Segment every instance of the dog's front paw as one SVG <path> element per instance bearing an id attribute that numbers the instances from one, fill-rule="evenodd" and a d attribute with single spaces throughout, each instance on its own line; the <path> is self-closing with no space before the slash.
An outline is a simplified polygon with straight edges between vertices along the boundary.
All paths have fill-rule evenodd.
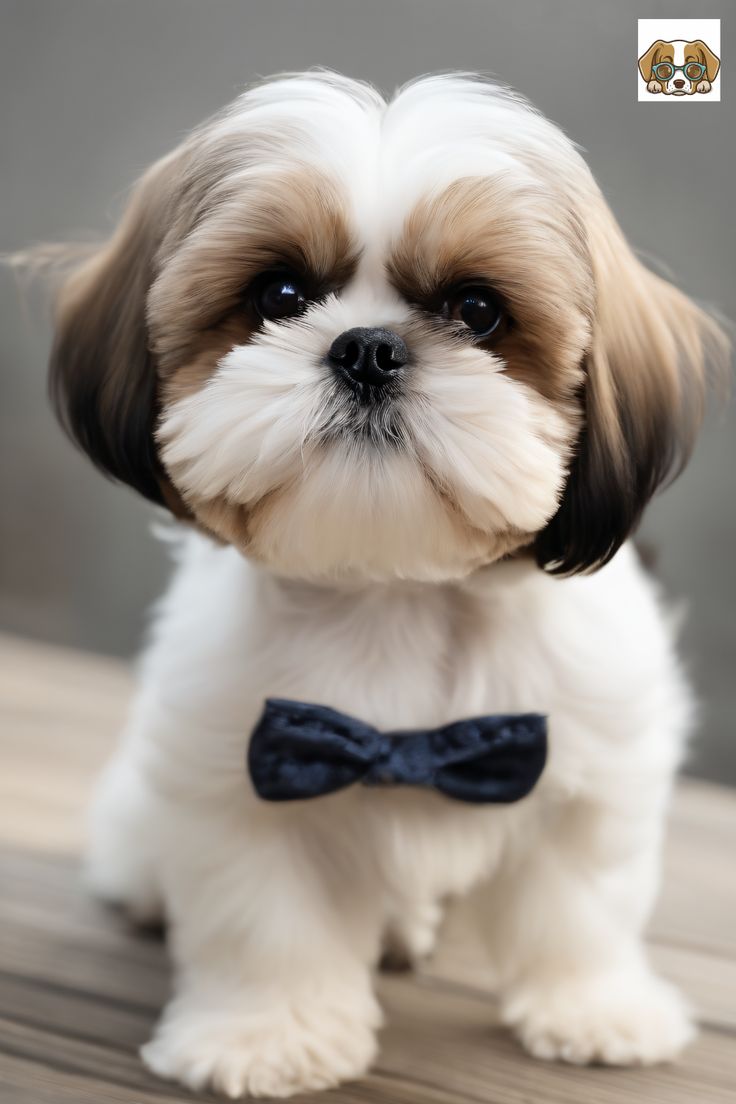
<path id="1" fill-rule="evenodd" d="M 380 1012 L 372 995 L 358 996 L 353 1006 L 349 1001 L 331 1003 L 315 996 L 313 1000 L 285 1001 L 274 1006 L 249 1008 L 247 993 L 239 1009 L 218 1007 L 219 1002 L 203 1002 L 195 996 L 175 999 L 166 1011 L 153 1039 L 140 1051 L 146 1065 L 161 1078 L 177 1081 L 194 1090 L 210 1088 L 231 1098 L 254 1097 L 285 1098 L 297 1093 L 324 1090 L 365 1074 L 376 1053 L 376 1030 L 380 1022 Z"/>
<path id="2" fill-rule="evenodd" d="M 703 80 L 696 85 L 696 93 L 706 93 L 710 92 L 712 87 L 711 83 L 707 80 Z"/>
<path id="3" fill-rule="evenodd" d="M 660 84 L 656 81 L 653 80 L 647 83 L 647 90 L 649 93 L 656 94 L 660 93 L 662 90 Z"/>
<path id="4" fill-rule="evenodd" d="M 643 969 L 617 974 L 610 972 L 538 986 L 530 986 L 513 994 L 503 1009 L 504 1022 L 511 1026 L 526 1049 L 535 1057 L 547 1060 L 560 1060 L 576 1064 L 648 1065 L 674 1058 L 693 1036 L 694 1030 L 683 1000 L 674 988 Z"/>

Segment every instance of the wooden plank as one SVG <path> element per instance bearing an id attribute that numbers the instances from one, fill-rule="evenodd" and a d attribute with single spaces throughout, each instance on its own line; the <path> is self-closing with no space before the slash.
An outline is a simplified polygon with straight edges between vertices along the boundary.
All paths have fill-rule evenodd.
<path id="1" fill-rule="evenodd" d="M 736 795 L 733 790 L 688 780 L 679 787 L 670 817 L 662 891 L 651 927 L 652 938 L 736 959 L 736 880 L 733 876 L 733 861 L 736 848 Z"/>
<path id="2" fill-rule="evenodd" d="M 383 978 L 379 987 L 390 1025 L 383 1033 L 381 1054 L 374 1075 L 366 1080 L 363 1087 L 373 1086 L 378 1095 L 367 1095 L 364 1100 L 431 1100 L 429 1092 L 417 1096 L 417 1090 L 433 1088 L 436 1100 L 486 1101 L 490 1104 L 524 1104 L 542 1099 L 551 1104 L 580 1100 L 590 1104 L 619 1104 L 626 1100 L 645 1100 L 651 1104 L 690 1104 L 694 1101 L 733 1101 L 733 1047 L 715 1032 L 705 1032 L 679 1064 L 654 1070 L 584 1070 L 558 1065 L 545 1065 L 528 1061 L 508 1034 L 494 1026 L 493 1006 L 487 995 L 441 988 L 406 978 Z M 13 1021 L 2 1018 L 6 1009 L 0 1009 L 0 1052 L 62 1075 L 120 1090 L 127 1087 L 136 1101 L 142 1092 L 167 1095 L 166 1090 L 143 1070 L 136 1056 L 137 1047 L 147 1034 L 153 1019 L 153 1009 L 102 1003 L 94 995 L 48 990 L 17 979 L 0 983 L 0 999 L 14 1006 Z M 343 1104 L 362 1098 L 346 1087 L 328 1098 Z"/>

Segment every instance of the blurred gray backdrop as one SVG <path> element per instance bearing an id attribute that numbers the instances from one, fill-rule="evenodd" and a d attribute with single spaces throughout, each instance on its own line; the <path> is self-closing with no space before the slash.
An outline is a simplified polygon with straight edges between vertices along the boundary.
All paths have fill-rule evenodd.
<path id="1" fill-rule="evenodd" d="M 0 157 L 0 250 L 109 232 L 129 184 L 152 161 L 259 75 L 322 64 L 371 81 L 386 91 L 422 72 L 447 68 L 483 69 L 518 87 L 581 145 L 625 231 L 641 251 L 662 261 L 685 291 L 736 318 L 733 197 L 736 52 L 728 35 L 736 18 L 733 1 L 525 0 L 0 0 Z M 165 552 L 150 536 L 151 512 L 130 492 L 105 482 L 63 439 L 48 410 L 44 387 L 49 331 L 40 306 L 22 306 L 12 275 L 2 272 L 0 313 L 0 627 L 34 637 L 127 656 L 137 648 L 149 603 L 160 590 L 168 573 Z M 703 726 L 688 768 L 698 774 L 736 783 L 736 746 L 732 734 L 736 705 L 736 633 L 733 580 L 736 545 L 733 414 L 711 419 L 689 471 L 649 511 L 643 533 L 659 552 L 659 571 L 672 597 L 688 601 L 683 653 L 702 700 Z M 636 19 L 640 17 L 722 17 L 722 103 L 658 105 L 636 102 Z"/>

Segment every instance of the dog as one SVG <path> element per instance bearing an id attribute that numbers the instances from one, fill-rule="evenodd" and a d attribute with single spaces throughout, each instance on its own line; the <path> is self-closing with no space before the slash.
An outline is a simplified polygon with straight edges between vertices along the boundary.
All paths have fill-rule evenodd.
<path id="1" fill-rule="evenodd" d="M 677 39 L 669 42 L 657 39 L 639 59 L 639 69 L 650 93 L 678 96 L 688 96 L 697 93 L 708 94 L 720 68 L 720 60 L 702 40 L 688 41 Z"/>
<path id="2" fill-rule="evenodd" d="M 455 73 L 416 79 L 387 101 L 369 85 L 321 70 L 256 84 L 143 175 L 111 239 L 72 263 L 59 286 L 50 375 L 65 428 L 101 469 L 174 516 L 176 576 L 155 614 L 130 720 L 93 801 L 87 871 L 92 889 L 142 920 L 165 917 L 175 970 L 174 993 L 141 1056 L 159 1076 L 231 1096 L 283 1096 L 336 1085 L 364 1074 L 374 1058 L 381 1013 L 372 986 L 373 969 L 385 952 L 414 962 L 432 951 L 444 901 L 478 888 L 482 928 L 497 971 L 501 1016 L 533 1056 L 576 1063 L 652 1063 L 673 1058 L 693 1034 L 686 1002 L 648 963 L 641 933 L 656 894 L 666 809 L 695 708 L 675 653 L 673 621 L 629 540 L 654 490 L 681 470 L 701 419 L 707 365 L 726 362 L 727 340 L 712 317 L 636 259 L 574 143 L 518 94 L 479 76 Z M 471 740 L 502 716 L 500 748 L 520 717 L 548 718 L 547 765 L 512 796 L 505 780 L 456 763 L 452 797 L 431 785 L 366 785 L 346 773 L 348 733 L 363 729 L 389 759 L 407 731 L 440 730 L 446 751 L 460 730 Z M 272 793 L 265 798 L 244 766 L 251 732 L 263 733 L 265 699 L 291 721 L 306 709 L 309 731 L 342 750 L 312 766 L 323 780 L 319 796 L 295 789 L 270 735 Z M 298 742 L 293 726 L 278 746 L 289 759 Z"/>

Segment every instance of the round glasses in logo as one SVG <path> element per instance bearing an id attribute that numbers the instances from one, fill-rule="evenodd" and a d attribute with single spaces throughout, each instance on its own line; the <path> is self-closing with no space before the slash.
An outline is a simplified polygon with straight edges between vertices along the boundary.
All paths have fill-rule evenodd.
<path id="1" fill-rule="evenodd" d="M 681 66 L 677 66 L 668 62 L 664 62 L 652 66 L 652 71 L 658 80 L 667 81 L 671 79 L 676 71 L 681 71 L 689 80 L 694 81 L 701 80 L 706 72 L 706 66 L 699 63 L 689 62 Z"/>

